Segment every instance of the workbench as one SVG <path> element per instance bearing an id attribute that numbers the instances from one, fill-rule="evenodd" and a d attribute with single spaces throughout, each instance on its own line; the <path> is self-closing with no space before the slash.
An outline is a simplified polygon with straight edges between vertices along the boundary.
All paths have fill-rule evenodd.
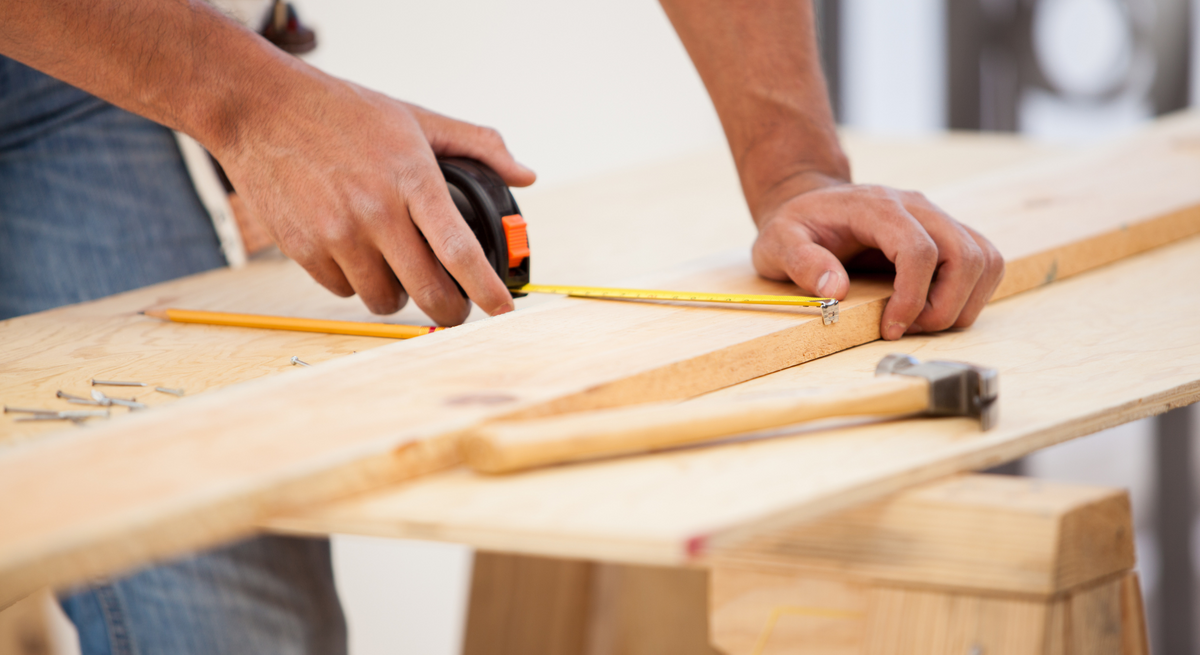
<path id="1" fill-rule="evenodd" d="M 710 642 L 725 653 L 1145 653 L 1128 500 L 1123 491 L 968 474 L 1052 444 L 1193 402 L 1200 396 L 1200 239 L 1190 237 L 989 305 L 973 329 L 862 345 L 711 393 L 719 397 L 773 394 L 864 379 L 883 355 L 893 351 L 993 365 L 1002 371 L 1001 424 L 986 434 L 966 419 L 927 419 L 781 431 L 720 444 L 489 478 L 456 467 L 384 487 L 330 503 L 299 500 L 255 519 L 263 529 L 295 534 L 344 533 L 453 541 L 478 547 L 466 653 L 711 653 Z M 270 389 L 371 355 L 388 340 L 158 323 L 136 313 L 152 305 L 373 321 L 355 299 L 333 298 L 288 260 L 268 257 L 239 270 L 216 271 L 92 302 L 0 323 L 0 399 L 8 406 L 45 406 L 57 390 L 86 394 L 89 378 L 134 379 L 186 389 L 189 396 L 138 395 L 150 405 L 202 406 L 211 412 L 236 403 L 240 389 Z M 745 256 L 754 235 L 727 154 L 714 152 L 519 197 L 536 246 L 535 281 L 596 284 L 716 271 L 740 285 L 784 286 L 755 279 Z M 1061 152 L 1010 138 L 957 135 L 924 140 L 886 142 L 847 135 L 858 179 L 929 190 L 1004 167 L 1037 165 Z M 100 439 L 122 423 L 148 422 L 148 417 L 116 417 L 103 429 L 0 421 L 0 463 L 53 442 Z M 531 297 L 517 301 L 522 317 L 552 312 L 570 301 Z M 466 326 L 416 340 L 403 352 L 412 357 Z M 429 323 L 411 306 L 388 322 Z M 491 396 L 461 394 L 465 415 Z M 292 366 L 292 355 L 315 365 L 312 371 Z M 321 402 L 317 394 L 290 399 L 295 404 Z M 286 398 L 262 411 L 290 411 Z"/>

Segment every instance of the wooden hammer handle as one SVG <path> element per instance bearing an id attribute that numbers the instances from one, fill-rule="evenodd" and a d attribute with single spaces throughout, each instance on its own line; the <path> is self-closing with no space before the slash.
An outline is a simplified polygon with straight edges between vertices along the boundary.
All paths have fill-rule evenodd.
<path id="1" fill-rule="evenodd" d="M 844 416 L 881 416 L 907 414 L 927 410 L 929 401 L 929 383 L 923 378 L 904 376 L 885 376 L 862 384 L 824 389 L 805 395 L 750 399 L 701 399 L 683 403 L 655 403 L 624 408 L 590 411 L 537 419 L 486 423 L 464 434 L 462 443 L 466 462 L 479 472 L 503 473 L 539 466 L 599 457 L 642 452 L 705 441 L 817 419 Z"/>

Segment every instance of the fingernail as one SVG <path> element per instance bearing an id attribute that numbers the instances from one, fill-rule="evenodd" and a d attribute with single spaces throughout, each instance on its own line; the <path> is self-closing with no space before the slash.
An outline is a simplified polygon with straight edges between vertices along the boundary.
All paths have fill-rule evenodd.
<path id="1" fill-rule="evenodd" d="M 893 340 L 898 339 L 903 335 L 907 327 L 907 325 L 901 322 L 889 322 L 886 331 L 888 333 L 883 335 L 885 339 Z"/>
<path id="2" fill-rule="evenodd" d="M 536 173 L 532 169 L 525 165 L 520 162 L 514 161 L 514 163 L 524 172 L 536 176 Z"/>
<path id="3" fill-rule="evenodd" d="M 836 279 L 833 271 L 826 271 L 820 277 L 817 284 L 817 291 L 821 296 L 830 297 L 832 294 L 836 285 Z"/>
<path id="4" fill-rule="evenodd" d="M 909 326 L 905 331 L 905 334 L 915 334 L 923 332 L 923 328 L 919 325 L 915 323 Z"/>
<path id="5" fill-rule="evenodd" d="M 514 304 L 510 301 L 503 304 L 496 309 L 491 315 L 495 316 L 498 315 L 507 313 L 512 312 L 515 308 Z"/>

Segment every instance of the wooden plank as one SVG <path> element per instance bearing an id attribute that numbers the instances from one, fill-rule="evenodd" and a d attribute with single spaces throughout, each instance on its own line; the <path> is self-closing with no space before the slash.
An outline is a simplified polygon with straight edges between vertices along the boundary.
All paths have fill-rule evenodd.
<path id="1" fill-rule="evenodd" d="M 943 209 L 979 230 L 997 245 L 1010 263 L 994 299 L 999 299 L 1200 233 L 1200 210 L 1193 201 L 1167 190 L 1194 184 L 1200 160 L 1200 113 L 1184 112 L 1162 120 L 1138 136 L 1095 151 L 990 175 L 930 195 Z M 1125 218 L 1133 215 L 1140 216 L 1136 222 Z"/>
<path id="2" fill-rule="evenodd" d="M 136 380 L 184 390 L 192 396 L 233 384 L 296 370 L 289 360 L 294 355 L 313 365 L 393 342 L 387 339 L 175 324 L 137 316 L 139 310 L 183 302 L 189 307 L 292 316 L 321 316 L 346 320 L 383 320 L 369 314 L 356 298 L 341 299 L 323 290 L 293 262 L 280 258 L 253 262 L 239 271 L 223 269 L 94 301 L 0 322 L 0 370 L 0 399 L 8 406 L 65 409 L 79 409 L 55 397 L 58 390 L 87 397 L 91 379 Z M 10 414 L 0 421 L 0 447 L 22 443 L 64 428 L 62 423 L 16 423 Z M 109 387 L 105 390 L 117 398 L 134 396 L 152 407 L 176 403 L 176 396 L 144 390 Z M 425 316 L 409 308 L 389 321 L 431 324 Z"/>
<path id="3" fill-rule="evenodd" d="M 462 655 L 577 655 L 583 653 L 587 645 L 595 565 L 586 561 L 520 557 L 478 552 L 475 559 Z"/>
<path id="4" fill-rule="evenodd" d="M 709 644 L 707 606 L 708 571 L 700 569 L 636 566 L 599 563 L 595 565 L 595 585 L 589 632 L 589 643 L 584 655 L 657 655 L 669 652 L 673 655 L 718 655 Z"/>
<path id="5" fill-rule="evenodd" d="M 49 618 L 50 605 L 55 602 L 45 589 L 16 603 L 0 612 L 0 655 L 49 655 L 60 652 L 53 633 Z"/>
<path id="6" fill-rule="evenodd" d="M 870 378 L 877 360 L 893 351 L 909 352 L 920 358 L 972 360 L 1001 369 L 1001 416 L 997 428 L 983 434 L 969 419 L 918 419 L 823 432 L 801 429 L 774 432 L 771 439 L 733 441 L 719 446 L 540 470 L 513 476 L 485 477 L 459 469 L 265 523 L 277 530 L 318 533 L 341 532 L 448 540 L 494 550 L 666 565 L 701 558 L 775 526 L 786 526 L 959 472 L 986 468 L 1049 445 L 1197 401 L 1200 396 L 1200 344 L 1195 337 L 1200 320 L 1200 239 L 1193 239 L 994 304 L 971 330 L 907 338 L 899 343 L 872 343 L 730 388 L 714 395 L 767 395 Z"/>
<path id="7" fill-rule="evenodd" d="M 716 569 L 712 574 L 712 620 L 714 645 L 728 655 L 959 655 L 976 652 L 994 655 L 1145 655 L 1145 623 L 1143 614 L 1128 612 L 1122 603 L 1125 589 L 1136 589 L 1136 575 L 1129 572 L 1054 596 L 1012 596 L 922 587 L 892 586 L 848 578 Z"/>
<path id="8" fill-rule="evenodd" d="M 967 651 L 956 649 L 964 639 L 977 639 L 1004 652 L 1041 652 L 1050 630 L 1063 639 L 1067 625 L 1094 638 L 1105 638 L 1107 627 L 1087 612 L 1106 619 L 1121 614 L 1120 625 L 1140 626 L 1143 614 L 1135 582 L 1119 586 L 1121 610 L 1113 612 L 1114 586 L 1093 594 L 1095 583 L 1117 580 L 1133 566 L 1132 512 L 1124 490 L 979 474 L 956 477 L 900 492 L 883 500 L 758 536 L 710 564 L 718 582 L 713 596 L 714 638 L 729 652 L 860 653 L 870 625 L 883 632 L 882 643 L 900 633 L 914 639 L 920 632 L 905 627 L 915 606 L 954 627 L 929 652 L 913 644 L 913 653 Z M 536 655 L 582 652 L 591 655 L 713 652 L 708 643 L 708 570 L 605 564 L 481 552 L 476 556 L 467 643 L 479 645 L 478 653 Z M 585 625 L 587 648 L 565 647 L 548 635 L 578 633 Z M 1121 631 L 1122 640 L 1138 642 L 1140 631 Z M 512 634 L 542 634 L 541 640 L 513 640 Z M 1060 603 L 1081 588 L 1089 593 Z"/>
<path id="9" fill-rule="evenodd" d="M 0 537 L 0 588 L 14 592 L 47 582 L 60 583 L 237 536 L 271 515 L 445 467 L 457 459 L 453 435 L 467 425 L 501 415 L 534 414 L 696 395 L 876 338 L 878 314 L 887 293 L 887 284 L 859 284 L 844 307 L 842 323 L 827 329 L 802 308 L 770 311 L 564 300 L 400 344 L 394 344 L 317 368 L 184 399 L 167 408 L 10 451 L 0 461 L 0 493 L 27 500 L 3 516 L 8 531 Z M 1151 185 L 1175 207 L 1200 203 L 1195 185 L 1168 188 L 1138 177 L 1142 147 L 1184 169 L 1200 171 L 1200 159 L 1189 150 L 1164 150 L 1156 144 L 1175 138 L 1180 128 L 1169 126 L 1136 140 L 1114 165 L 1126 165 L 1132 187 Z M 657 282 L 661 285 L 764 293 L 790 291 L 791 287 L 757 279 L 743 257 Z M 1078 217 L 1070 221 L 1083 241 L 1120 232 L 1119 220 L 1135 232 L 1142 223 L 1160 220 L 1161 203 L 1129 216 Z M 1021 179 L 1000 188 L 1006 197 L 1021 190 Z M 40 481 L 67 478 L 73 483 L 48 486 Z M 1200 131 L 1193 118 L 1184 131 Z M 1056 173 L 1068 180 L 1072 168 Z"/>
<path id="10" fill-rule="evenodd" d="M 824 577 L 809 577 L 749 570 L 715 570 L 710 575 L 710 620 L 712 644 L 726 655 L 760 655 L 801 652 L 805 655 L 859 655 L 863 650 L 868 620 L 871 610 L 870 587 L 861 581 Z M 880 621 L 876 629 L 886 629 L 886 621 Z"/>
<path id="11" fill-rule="evenodd" d="M 178 305 L 204 309 L 429 325 L 429 319 L 412 305 L 387 319 L 369 314 L 357 298 L 339 299 L 318 286 L 301 268 L 281 257 L 259 258 L 240 271 L 220 270 L 0 324 L 0 365 L 7 374 L 0 377 L 0 399 L 10 406 L 73 407 L 53 397 L 57 390 L 86 394 L 90 378 L 159 380 L 196 394 L 245 381 L 294 370 L 286 362 L 294 354 L 313 364 L 387 344 L 390 340 L 175 326 L 143 321 L 131 315 L 147 307 Z M 644 276 L 695 263 L 697 258 L 727 252 L 732 243 L 749 247 L 755 234 L 727 148 L 721 146 L 684 157 L 547 189 L 516 189 L 520 204 L 532 222 L 537 248 L 537 277 L 541 280 L 585 285 L 611 283 L 615 276 Z M 1008 166 L 1025 164 L 1067 154 L 1067 150 L 1003 135 L 968 133 L 918 139 L 882 139 L 849 133 L 843 143 L 854 159 L 856 176 L 864 182 L 933 188 Z M 61 424 L 0 422 L 0 446 L 31 440 L 61 429 Z M 151 393 L 140 398 L 154 407 L 175 401 L 171 396 Z M 517 308 L 528 308 L 553 299 L 544 295 L 517 299 Z M 486 318 L 477 309 L 470 320 Z"/>
<path id="12" fill-rule="evenodd" d="M 1128 495 L 1124 490 L 1061 484 L 1012 476 L 970 475 L 939 481 L 813 521 L 761 533 L 714 558 L 713 565 L 783 569 L 917 586 L 928 585 L 1019 594 L 1054 594 L 1134 567 L 1132 515 Z"/>
<path id="13" fill-rule="evenodd" d="M 579 655 L 716 655 L 708 643 L 707 570 L 619 565 L 482 552 L 476 552 L 463 655 Z"/>

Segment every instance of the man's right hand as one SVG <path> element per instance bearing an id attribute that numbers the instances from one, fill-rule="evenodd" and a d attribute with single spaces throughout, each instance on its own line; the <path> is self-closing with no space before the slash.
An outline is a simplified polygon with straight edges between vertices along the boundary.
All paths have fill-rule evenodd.
<path id="1" fill-rule="evenodd" d="M 302 265 L 321 284 L 341 297 L 357 293 L 372 312 L 385 315 L 399 310 L 409 297 L 440 325 L 456 325 L 464 320 L 471 308 L 453 283 L 456 278 L 473 301 L 491 315 L 512 310 L 511 295 L 484 257 L 483 250 L 453 204 L 436 161 L 436 155 L 472 157 L 489 165 L 511 186 L 527 186 L 536 179 L 533 172 L 516 162 L 495 130 L 464 123 L 318 73 L 308 78 L 316 83 L 295 100 L 277 104 L 264 116 L 243 124 L 235 141 L 216 155 L 242 199 L 265 226 L 283 252 Z"/>

